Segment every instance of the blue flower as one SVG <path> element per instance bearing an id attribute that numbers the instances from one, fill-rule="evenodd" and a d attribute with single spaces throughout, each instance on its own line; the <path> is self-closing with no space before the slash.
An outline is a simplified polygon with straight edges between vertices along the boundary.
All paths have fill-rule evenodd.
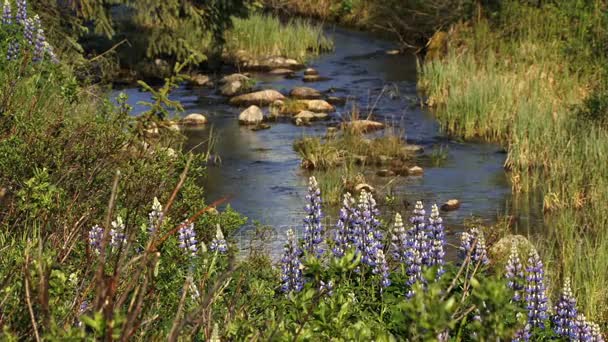
<path id="1" fill-rule="evenodd" d="M 223 234 L 223 233 L 219 224 L 217 226 L 215 238 L 211 241 L 209 249 L 214 252 L 216 251 L 222 254 L 226 253 L 228 250 L 228 246 Z"/>
<path id="2" fill-rule="evenodd" d="M 407 252 L 409 245 L 409 241 L 408 236 L 403 223 L 401 215 L 396 212 L 393 227 L 391 235 L 391 248 L 393 256 L 395 260 L 401 263 L 405 263 L 407 256 Z"/>
<path id="3" fill-rule="evenodd" d="M 529 341 L 531 337 L 531 328 L 529 324 L 526 324 L 524 328 L 516 332 L 516 333 L 512 341 L 515 342 L 522 342 Z"/>
<path id="4" fill-rule="evenodd" d="M 322 280 L 320 282 L 319 292 L 322 294 L 325 294 L 326 296 L 330 297 L 333 295 L 333 291 L 334 285 L 332 280 L 331 282 L 331 280 L 326 283 Z"/>
<path id="5" fill-rule="evenodd" d="M 533 328 L 539 328 L 544 329 L 547 316 L 547 304 L 548 300 L 545 292 L 544 269 L 542 261 L 536 250 L 531 250 L 526 271 L 526 284 L 525 291 L 526 295 L 525 299 L 527 306 L 526 306 L 528 314 L 528 323 Z"/>
<path id="6" fill-rule="evenodd" d="M 46 42 L 46 39 L 44 35 L 44 30 L 38 26 L 35 42 L 33 60 L 34 62 L 38 62 L 42 60 L 44 58 Z"/>
<path id="7" fill-rule="evenodd" d="M 99 225 L 95 225 L 89 230 L 88 237 L 89 243 L 91 247 L 96 253 L 100 253 L 102 244 L 103 234 L 103 229 Z"/>
<path id="8" fill-rule="evenodd" d="M 360 195 L 356 213 L 356 219 L 353 226 L 352 243 L 356 249 L 357 253 L 361 255 L 361 262 L 366 265 L 373 267 L 375 266 L 376 254 L 377 250 L 382 248 L 381 240 L 383 239 L 382 234 L 379 230 L 380 222 L 377 218 L 379 212 L 376 207 L 376 203 L 371 193 L 369 193 L 363 190 Z"/>
<path id="9" fill-rule="evenodd" d="M 15 40 L 14 40 L 10 42 L 9 43 L 7 53 L 7 59 L 8 61 L 17 60 L 19 56 L 19 51 L 20 49 L 19 42 Z"/>
<path id="10" fill-rule="evenodd" d="M 150 234 L 154 234 L 159 227 L 162 223 L 163 217 L 163 208 L 161 204 L 155 196 L 153 200 L 152 209 L 148 215 L 148 225 L 147 229 Z"/>
<path id="11" fill-rule="evenodd" d="M 384 253 L 381 249 L 376 251 L 375 261 L 375 265 L 373 270 L 373 274 L 380 276 L 380 281 L 382 288 L 388 287 L 391 283 L 389 276 L 389 270 Z"/>
<path id="12" fill-rule="evenodd" d="M 24 25 L 27 19 L 27 0 L 17 0 L 17 8 L 16 21 L 20 24 Z"/>
<path id="13" fill-rule="evenodd" d="M 2 16 L 2 24 L 6 25 L 10 25 L 12 22 L 12 13 L 11 6 L 9 0 L 5 0 L 4 2 Z"/>
<path id="14" fill-rule="evenodd" d="M 557 303 L 555 306 L 555 314 L 552 318 L 554 329 L 558 335 L 568 338 L 574 338 L 577 326 L 576 323 L 577 315 L 576 300 L 572 292 L 570 284 L 570 279 L 566 278 L 564 282 L 564 286 Z"/>
<path id="15" fill-rule="evenodd" d="M 421 201 L 417 201 L 413 213 L 412 217 L 410 217 L 411 228 L 407 231 L 408 239 L 408 246 L 413 247 L 418 251 L 422 261 L 422 266 L 432 266 L 431 257 L 431 243 L 429 231 L 425 221 L 425 211 Z"/>
<path id="16" fill-rule="evenodd" d="M 436 204 L 434 204 L 429 219 L 429 223 L 427 229 L 430 241 L 430 259 L 429 266 L 438 266 L 438 277 L 445 272 L 443 268 L 445 255 L 444 247 L 445 243 L 445 235 L 443 221 L 439 214 L 439 209 Z"/>
<path id="17" fill-rule="evenodd" d="M 321 245 L 323 242 L 324 229 L 321 221 L 323 217 L 322 206 L 321 193 L 316 180 L 315 177 L 310 177 L 309 182 L 308 193 L 306 197 L 307 203 L 305 210 L 307 215 L 304 220 L 304 248 L 307 252 L 319 257 L 323 252 Z"/>
<path id="18" fill-rule="evenodd" d="M 282 266 L 281 268 L 282 272 L 281 279 L 282 284 L 281 288 L 284 293 L 294 292 L 298 292 L 302 290 L 304 283 L 302 272 L 303 267 L 300 259 L 302 252 L 298 246 L 298 242 L 294 232 L 291 228 L 287 233 L 287 242 L 284 248 L 284 253 L 281 262 Z"/>
<path id="19" fill-rule="evenodd" d="M 339 216 L 334 235 L 334 241 L 333 254 L 337 257 L 343 257 L 347 249 L 351 247 L 351 243 L 353 232 L 353 224 L 356 219 L 354 205 L 355 207 L 355 202 L 350 193 L 346 193 L 343 198 L 343 205 L 339 212 Z"/>
<path id="20" fill-rule="evenodd" d="M 193 257 L 197 255 L 198 249 L 198 241 L 196 237 L 196 233 L 194 230 L 194 223 L 183 223 L 178 232 L 179 247 L 183 249 L 187 254 Z"/>
<path id="21" fill-rule="evenodd" d="M 469 232 L 463 232 L 461 236 L 459 251 L 462 258 L 465 259 L 470 255 L 471 261 L 475 264 L 480 263 L 483 265 L 487 265 L 489 261 L 485 242 L 485 238 L 482 231 L 476 228 L 472 228 Z"/>
<path id="22" fill-rule="evenodd" d="M 505 277 L 508 281 L 507 286 L 514 291 L 513 299 L 516 303 L 521 300 L 521 296 L 524 289 L 524 269 L 518 254 L 517 246 L 514 242 L 511 247 L 511 252 L 505 268 Z"/>
<path id="23" fill-rule="evenodd" d="M 406 273 L 407 277 L 406 284 L 410 287 L 406 293 L 406 298 L 411 298 L 414 294 L 413 285 L 419 282 L 424 284 L 424 278 L 422 274 L 422 258 L 419 251 L 415 247 L 410 247 L 407 249 L 406 260 Z"/>
<path id="24" fill-rule="evenodd" d="M 126 237 L 124 233 L 125 227 L 122 219 L 119 215 L 116 220 L 111 223 L 112 228 L 110 231 L 110 246 L 114 249 L 122 248 L 126 241 Z"/>
<path id="25" fill-rule="evenodd" d="M 35 45 L 35 34 L 37 31 L 36 25 L 33 19 L 27 18 L 24 22 L 24 37 L 30 47 Z"/>

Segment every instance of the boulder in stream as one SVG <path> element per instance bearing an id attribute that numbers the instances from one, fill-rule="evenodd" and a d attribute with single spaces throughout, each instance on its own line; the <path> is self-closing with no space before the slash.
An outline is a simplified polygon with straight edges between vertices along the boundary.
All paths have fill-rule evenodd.
<path id="1" fill-rule="evenodd" d="M 294 70 L 285 68 L 276 68 L 278 69 L 274 69 L 269 72 L 270 75 L 283 76 L 290 77 L 294 75 L 295 74 Z"/>
<path id="2" fill-rule="evenodd" d="M 278 100 L 285 100 L 286 98 L 282 94 L 275 90 L 264 90 L 255 92 L 241 95 L 232 98 L 229 102 L 231 105 L 238 106 L 244 106 L 255 105 L 264 106 L 269 105 L 273 103 Z"/>
<path id="3" fill-rule="evenodd" d="M 307 76 L 318 76 L 319 74 L 317 70 L 313 68 L 308 68 L 304 71 L 304 75 Z"/>
<path id="4" fill-rule="evenodd" d="M 408 169 L 408 175 L 411 176 L 422 176 L 424 173 L 424 169 L 418 166 L 413 166 Z M 442 207 L 443 209 L 443 206 Z"/>
<path id="5" fill-rule="evenodd" d="M 313 88 L 307 87 L 296 87 L 291 90 L 290 95 L 292 97 L 298 99 L 320 99 L 322 95 L 319 91 Z"/>
<path id="6" fill-rule="evenodd" d="M 321 112 L 326 113 L 335 111 L 335 107 L 328 103 L 327 101 L 323 100 L 299 100 L 298 103 L 301 103 L 306 106 L 307 110 L 314 112 Z"/>
<path id="7" fill-rule="evenodd" d="M 180 120 L 180 125 L 192 127 L 205 125 L 208 121 L 206 117 L 202 114 L 196 113 L 191 113 L 193 114 L 189 114 L 185 117 Z"/>
<path id="8" fill-rule="evenodd" d="M 262 110 L 258 107 L 254 105 L 252 105 L 245 110 L 239 115 L 238 119 L 240 124 L 247 125 L 256 125 L 260 124 L 263 120 L 263 114 Z"/>
<path id="9" fill-rule="evenodd" d="M 451 199 L 442 204 L 441 206 L 441 210 L 446 211 L 452 211 L 457 210 L 460 206 L 460 201 L 456 199 Z"/>
<path id="10" fill-rule="evenodd" d="M 211 81 L 209 76 L 201 74 L 194 74 L 196 75 L 192 75 L 190 79 L 190 84 L 201 87 L 204 86 Z"/>
<path id="11" fill-rule="evenodd" d="M 354 120 L 342 123 L 342 128 L 358 132 L 364 133 L 382 129 L 386 126 L 383 123 L 371 120 L 364 119 L 360 120 Z"/>

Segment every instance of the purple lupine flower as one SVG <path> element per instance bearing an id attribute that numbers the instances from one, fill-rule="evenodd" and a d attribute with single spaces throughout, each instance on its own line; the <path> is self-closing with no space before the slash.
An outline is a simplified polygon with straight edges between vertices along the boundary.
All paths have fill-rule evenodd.
<path id="1" fill-rule="evenodd" d="M 216 251 L 222 254 L 226 253 L 228 250 L 228 246 L 223 234 L 223 233 L 219 224 L 217 226 L 216 234 L 215 238 L 211 241 L 209 249 L 214 252 Z"/>
<path id="2" fill-rule="evenodd" d="M 19 56 L 19 42 L 15 40 L 14 40 L 10 42 L 9 43 L 7 53 L 7 59 L 8 61 L 17 60 Z"/>
<path id="3" fill-rule="evenodd" d="M 96 253 L 100 253 L 102 244 L 103 234 L 103 229 L 99 225 L 95 225 L 89 230 L 88 237 L 89 243 L 91 247 Z"/>
<path id="4" fill-rule="evenodd" d="M 429 224 L 427 228 L 430 241 L 430 266 L 438 266 L 438 276 L 440 276 L 446 271 L 443 269 L 445 254 L 444 248 L 445 242 L 445 233 L 442 219 L 439 214 L 439 209 L 436 204 L 434 204 L 429 219 Z"/>
<path id="5" fill-rule="evenodd" d="M 89 308 L 89 302 L 85 299 L 80 304 L 77 316 L 79 317 L 85 314 L 86 312 Z M 75 322 L 77 327 L 82 327 L 83 325 L 83 323 L 79 318 L 77 322 Z"/>
<path id="6" fill-rule="evenodd" d="M 33 19 L 27 18 L 24 22 L 24 37 L 29 46 L 34 46 L 35 44 L 35 34 L 37 30 Z"/>
<path id="7" fill-rule="evenodd" d="M 186 253 L 193 257 L 197 255 L 198 249 L 198 245 L 197 247 L 198 242 L 196 237 L 196 233 L 194 230 L 194 223 L 187 223 L 183 223 L 178 232 L 179 236 L 179 247 L 183 249 Z"/>
<path id="8" fill-rule="evenodd" d="M 525 298 L 527 306 L 528 318 L 528 322 L 533 329 L 537 327 L 544 329 L 547 316 L 547 304 L 548 300 L 545 291 L 544 269 L 542 261 L 537 251 L 531 249 L 528 261 L 525 290 L 526 296 Z"/>
<path id="9" fill-rule="evenodd" d="M 148 225 L 147 230 L 149 234 L 154 234 L 159 227 L 162 223 L 163 218 L 163 208 L 161 204 L 155 196 L 153 200 L 152 209 L 148 215 Z"/>
<path id="10" fill-rule="evenodd" d="M 43 60 L 45 52 L 46 39 L 44 35 L 44 31 L 42 28 L 38 28 L 37 33 L 35 38 L 35 42 L 33 60 L 34 62 L 38 62 Z"/>
<path id="11" fill-rule="evenodd" d="M 591 327 L 592 334 L 593 340 L 591 341 L 596 342 L 605 342 L 605 341 L 600 330 L 600 326 L 597 323 L 591 322 L 589 324 Z"/>
<path id="12" fill-rule="evenodd" d="M 11 5 L 9 1 L 10 0 L 5 0 L 4 2 L 2 16 L 2 24 L 5 25 L 10 25 L 12 22 L 12 14 Z"/>
<path id="13" fill-rule="evenodd" d="M 407 251 L 406 260 L 406 271 L 407 279 L 406 284 L 410 287 L 406 293 L 406 298 L 411 298 L 414 294 L 413 285 L 419 282 L 422 283 L 424 282 L 424 278 L 422 274 L 422 259 L 418 250 L 413 247 L 409 247 Z"/>
<path id="14" fill-rule="evenodd" d="M 511 252 L 509 258 L 505 267 L 505 277 L 508 281 L 507 286 L 514 291 L 513 301 L 518 302 L 521 300 L 521 295 L 524 288 L 524 269 L 520 259 L 516 244 L 514 242 L 511 247 Z"/>
<path id="15" fill-rule="evenodd" d="M 17 5 L 17 11 L 15 19 L 16 19 L 17 23 L 24 25 L 27 19 L 27 0 L 18 0 L 16 1 Z"/>
<path id="16" fill-rule="evenodd" d="M 333 291 L 334 285 L 332 280 L 331 282 L 331 280 L 326 283 L 322 280 L 320 282 L 319 292 L 326 295 L 326 296 L 330 297 L 333 295 Z"/>
<path id="17" fill-rule="evenodd" d="M 515 342 L 526 342 L 530 340 L 531 336 L 531 328 L 529 324 L 526 324 L 524 328 L 520 330 L 517 331 L 514 336 L 512 341 Z"/>
<path id="18" fill-rule="evenodd" d="M 555 314 L 552 318 L 554 329 L 558 335 L 568 338 L 573 338 L 576 330 L 576 323 L 577 315 L 576 300 L 572 292 L 569 278 L 566 278 L 564 282 L 564 286 L 557 303 L 555 307 Z"/>
<path id="19" fill-rule="evenodd" d="M 295 292 L 300 292 L 303 288 L 304 282 L 302 272 L 303 267 L 300 258 L 302 254 L 302 250 L 299 248 L 297 239 L 293 230 L 291 228 L 287 233 L 287 242 L 284 248 L 284 253 L 281 260 L 282 266 L 282 274 L 281 278 L 282 286 L 282 290 L 284 293 Z"/>
<path id="20" fill-rule="evenodd" d="M 391 248 L 394 259 L 403 264 L 406 260 L 407 255 L 407 251 L 409 246 L 408 236 L 403 223 L 401 215 L 396 212 L 393 227 L 391 237 Z"/>
<path id="21" fill-rule="evenodd" d="M 410 222 L 412 226 L 408 231 L 408 245 L 415 247 L 418 251 L 422 260 L 422 265 L 427 266 L 431 266 L 431 242 L 429 238 L 429 233 L 425 221 L 425 211 L 421 201 L 417 201 L 413 213 L 412 217 L 410 217 Z"/>
<path id="22" fill-rule="evenodd" d="M 584 314 L 578 314 L 575 323 L 576 329 L 572 338 L 573 341 L 589 342 L 594 341 L 593 333 L 591 325 L 587 321 Z"/>
<path id="23" fill-rule="evenodd" d="M 360 195 L 359 202 L 357 206 L 356 217 L 357 218 L 353 228 L 353 243 L 361 257 L 361 262 L 366 265 L 373 267 L 375 266 L 376 254 L 377 250 L 382 248 L 381 239 L 382 241 L 382 234 L 379 230 L 380 222 L 377 218 L 379 212 L 376 207 L 376 203 L 371 193 L 369 193 L 363 190 Z"/>
<path id="24" fill-rule="evenodd" d="M 115 221 L 111 222 L 112 229 L 110 231 L 110 244 L 113 249 L 122 248 L 120 247 L 125 244 L 126 238 L 124 233 L 125 227 L 124 223 L 121 217 L 119 215 Z"/>
<path id="25" fill-rule="evenodd" d="M 334 236 L 334 243 L 333 252 L 336 257 L 343 257 L 347 249 L 351 247 L 351 238 L 353 227 L 353 222 L 355 219 L 355 202 L 350 193 L 346 193 L 343 198 L 343 205 L 339 212 L 339 219 L 336 225 Z"/>
<path id="26" fill-rule="evenodd" d="M 424 209 L 422 201 L 417 201 L 413 210 L 413 214 L 410 218 L 410 222 L 412 226 L 409 231 L 410 237 L 414 237 L 420 232 L 426 233 L 425 215 L 426 213 Z"/>
<path id="27" fill-rule="evenodd" d="M 44 48 L 45 52 L 49 57 L 52 63 L 57 64 L 59 63 L 59 60 L 54 51 L 53 47 L 47 42 L 45 42 L 45 44 Z"/>
<path id="28" fill-rule="evenodd" d="M 308 193 L 306 197 L 307 203 L 305 210 L 307 215 L 304 220 L 304 250 L 318 257 L 323 253 L 321 246 L 323 242 L 324 229 L 321 220 L 323 219 L 321 193 L 318 184 L 314 176 L 309 179 Z"/>
<path id="29" fill-rule="evenodd" d="M 489 262 L 488 255 L 485 242 L 485 238 L 483 232 L 477 228 L 473 228 L 468 232 L 463 232 L 461 236 L 461 243 L 459 249 L 462 258 L 466 259 L 469 254 L 470 254 L 471 261 L 475 264 L 480 263 L 483 265 L 487 265 Z"/>
<path id="30" fill-rule="evenodd" d="M 390 274 L 389 275 L 389 270 L 383 250 L 379 249 L 376 253 L 375 260 L 375 264 L 374 268 L 372 272 L 380 277 L 382 289 L 388 287 L 391 283 L 389 278 Z"/>

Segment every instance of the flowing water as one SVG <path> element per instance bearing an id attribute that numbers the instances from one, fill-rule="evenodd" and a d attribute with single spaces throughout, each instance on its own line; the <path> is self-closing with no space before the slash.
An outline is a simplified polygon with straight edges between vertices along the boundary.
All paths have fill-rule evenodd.
<path id="1" fill-rule="evenodd" d="M 447 160 L 438 167 L 426 167 L 424 177 L 406 178 L 394 187 L 393 191 L 411 203 L 422 199 L 427 205 L 455 198 L 461 201 L 461 209 L 442 214 L 455 243 L 454 233 L 465 219 L 474 216 L 489 222 L 510 212 L 511 190 L 503 166 L 505 155 L 498 146 L 481 143 L 463 143 L 449 139 L 441 133 L 437 123 L 429 112 L 420 108 L 416 86 L 416 58 L 412 55 L 388 55 L 385 51 L 395 48 L 394 43 L 368 34 L 341 29 L 327 29 L 335 44 L 335 51 L 321 56 L 307 63 L 331 80 L 309 84 L 302 83 L 301 77 L 290 79 L 259 74 L 253 74 L 260 88 L 272 88 L 286 93 L 295 86 L 308 86 L 324 91 L 332 89 L 335 96 L 347 97 L 359 106 L 363 113 L 373 109 L 375 120 L 393 122 L 404 132 L 408 142 L 422 145 L 426 153 L 440 146 L 447 148 Z M 207 202 L 229 195 L 232 207 L 249 218 L 249 224 L 242 228 L 237 237 L 240 247 L 246 250 L 256 221 L 274 227 L 277 234 L 268 246 L 275 256 L 284 242 L 284 234 L 289 227 L 301 228 L 307 175 L 299 166 L 299 159 L 292 148 L 293 141 L 305 135 L 325 134 L 327 124 L 321 123 L 308 127 L 299 127 L 287 122 L 272 124 L 272 129 L 255 132 L 238 124 L 237 117 L 242 109 L 227 106 L 226 99 L 218 95 L 215 90 L 183 87 L 175 91 L 173 98 L 181 101 L 188 113 L 204 113 L 211 123 L 204 129 L 186 131 L 188 140 L 186 148 L 191 148 L 207 140 L 211 126 L 217 138 L 215 152 L 221 159 L 221 164 L 209 166 L 205 185 Z M 124 89 L 136 112 L 143 109 L 135 103 L 150 96 L 135 89 Z M 333 119 L 337 121 L 347 116 L 351 105 L 338 107 Z"/>

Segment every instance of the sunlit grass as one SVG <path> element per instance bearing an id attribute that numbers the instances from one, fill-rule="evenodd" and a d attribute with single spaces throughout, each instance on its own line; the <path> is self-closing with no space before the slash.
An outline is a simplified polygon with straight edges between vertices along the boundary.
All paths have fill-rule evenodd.
<path id="1" fill-rule="evenodd" d="M 511 37 L 493 33 L 486 23 L 479 23 L 473 30 L 462 29 L 460 38 L 466 50 L 456 42 L 444 60 L 429 62 L 423 66 L 419 86 L 425 90 L 430 105 L 435 107 L 438 120 L 447 132 L 467 138 L 481 138 L 502 143 L 509 148 L 506 165 L 510 171 L 514 191 L 543 191 L 548 232 L 541 239 L 555 284 L 564 276 L 571 276 L 584 313 L 600 321 L 608 321 L 608 292 L 604 286 L 608 281 L 608 162 L 608 133 L 605 129 L 577 120 L 575 108 L 585 99 L 594 80 L 597 61 L 587 57 L 592 53 L 583 45 L 575 63 L 564 50 L 576 46 L 585 22 L 565 33 L 563 18 L 533 10 L 524 13 L 516 7 L 505 7 L 505 17 L 518 17 L 510 23 L 505 19 L 503 28 Z M 595 20 L 584 16 L 585 20 Z"/>
<path id="2" fill-rule="evenodd" d="M 231 56 L 241 50 L 245 51 L 251 58 L 262 58 L 270 56 L 281 56 L 295 59 L 301 62 L 306 61 L 310 56 L 314 56 L 333 48 L 333 42 L 325 36 L 321 25 L 302 19 L 291 19 L 283 24 L 276 16 L 261 14 L 251 14 L 247 19 L 233 18 L 234 26 L 226 35 L 226 49 Z"/>

